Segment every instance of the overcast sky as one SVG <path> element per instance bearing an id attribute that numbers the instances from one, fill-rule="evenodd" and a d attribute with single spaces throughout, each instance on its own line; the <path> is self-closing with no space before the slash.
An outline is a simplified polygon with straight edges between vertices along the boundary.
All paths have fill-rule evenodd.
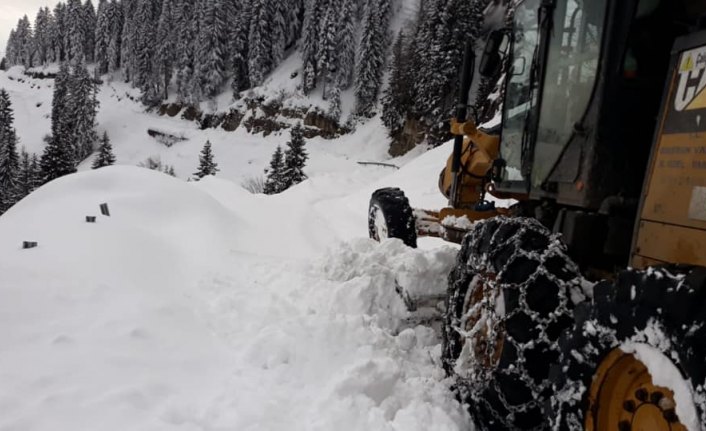
<path id="1" fill-rule="evenodd" d="M 58 2 L 58 0 L 0 0 L 0 53 L 4 53 L 10 30 L 16 26 L 18 20 L 24 15 L 28 15 L 33 25 L 39 7 L 50 6 L 52 9 Z"/>

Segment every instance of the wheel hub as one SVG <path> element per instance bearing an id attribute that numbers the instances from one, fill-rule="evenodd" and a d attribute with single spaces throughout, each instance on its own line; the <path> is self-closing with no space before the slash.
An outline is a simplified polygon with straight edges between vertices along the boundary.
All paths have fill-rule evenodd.
<path id="1" fill-rule="evenodd" d="M 686 427 L 680 422 L 675 409 L 674 393 L 669 389 L 655 385 L 646 366 L 633 355 L 623 352 L 620 348 L 612 350 L 601 364 L 594 378 L 589 395 L 589 409 L 585 417 L 585 430 L 590 431 L 615 430 L 620 431 L 687 431 Z"/>

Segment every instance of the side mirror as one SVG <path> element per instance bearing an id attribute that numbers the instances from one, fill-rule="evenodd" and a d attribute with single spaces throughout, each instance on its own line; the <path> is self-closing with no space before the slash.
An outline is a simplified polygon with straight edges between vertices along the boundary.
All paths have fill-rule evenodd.
<path id="1" fill-rule="evenodd" d="M 497 75 L 502 64 L 503 56 L 501 53 L 501 49 L 507 45 L 508 39 L 507 32 L 504 30 L 496 30 L 491 32 L 487 39 L 485 48 L 479 66 L 479 73 L 486 78 L 491 78 Z"/>

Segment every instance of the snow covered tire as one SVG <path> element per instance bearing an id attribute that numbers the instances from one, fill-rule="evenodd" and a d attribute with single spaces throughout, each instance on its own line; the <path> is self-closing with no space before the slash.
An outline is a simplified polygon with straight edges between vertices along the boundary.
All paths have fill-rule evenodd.
<path id="1" fill-rule="evenodd" d="M 416 248 L 417 244 L 417 238 L 416 223 L 413 211 L 408 200 L 402 191 L 398 188 L 383 188 L 374 192 L 371 197 L 368 216 L 369 237 L 378 241 L 388 238 L 397 238 L 401 240 L 409 247 Z"/>
<path id="2" fill-rule="evenodd" d="M 442 360 L 446 373 L 453 377 L 459 398 L 468 404 L 478 430 L 543 430 L 549 427 L 544 412 L 545 404 L 552 392 L 548 378 L 551 366 L 558 361 L 560 352 L 556 342 L 561 334 L 574 322 L 570 314 L 575 302 L 582 299 L 580 270 L 567 255 L 567 247 L 535 219 L 497 217 L 476 224 L 464 239 L 455 268 L 450 275 L 443 335 Z"/>
<path id="3" fill-rule="evenodd" d="M 575 309 L 575 325 L 560 340 L 561 360 L 553 369 L 550 377 L 555 387 L 555 396 L 551 401 L 551 408 L 549 416 L 552 420 L 552 429 L 558 431 L 584 429 L 586 411 L 596 412 L 598 407 L 589 404 L 589 392 L 598 368 L 610 352 L 629 343 L 643 344 L 659 351 L 674 364 L 679 371 L 690 383 L 698 423 L 706 424 L 706 289 L 706 269 L 697 267 L 687 270 L 664 267 L 645 270 L 625 270 L 618 274 L 616 280 L 599 282 L 594 288 L 594 300 L 580 305 Z"/>

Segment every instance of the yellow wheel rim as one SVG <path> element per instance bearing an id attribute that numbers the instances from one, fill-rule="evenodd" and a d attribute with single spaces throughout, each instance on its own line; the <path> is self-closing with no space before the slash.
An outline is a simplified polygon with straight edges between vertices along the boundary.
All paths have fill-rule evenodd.
<path id="1" fill-rule="evenodd" d="M 620 349 L 615 349 L 603 360 L 593 380 L 589 395 L 589 404 L 584 427 L 588 431 L 687 431 L 686 427 L 680 423 L 676 413 L 674 395 L 670 389 L 654 385 L 646 366 L 632 354 L 625 353 Z"/>

